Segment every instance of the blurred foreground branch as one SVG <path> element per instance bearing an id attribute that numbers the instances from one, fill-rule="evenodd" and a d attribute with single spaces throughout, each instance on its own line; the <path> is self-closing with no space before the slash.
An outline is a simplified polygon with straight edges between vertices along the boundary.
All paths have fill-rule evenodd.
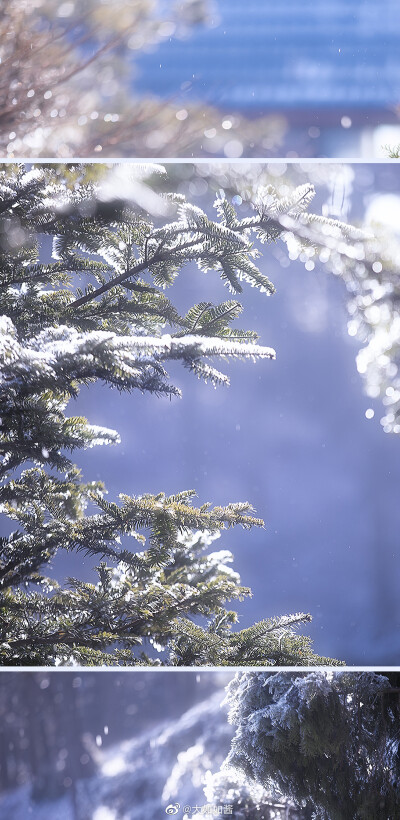
<path id="1" fill-rule="evenodd" d="M 278 145 L 286 125 L 281 118 L 264 117 L 250 122 L 240 115 L 223 113 L 213 108 L 191 103 L 183 107 L 172 100 L 161 100 L 154 97 L 145 98 L 134 91 L 135 61 L 141 51 L 156 48 L 158 43 L 177 36 L 187 36 L 193 27 L 208 23 L 209 3 L 192 0 L 171 4 L 168 14 L 161 4 L 152 0 L 134 0 L 100 4 L 94 0 L 58 3 L 53 0 L 37 0 L 29 4 L 23 0 L 4 0 L 0 28 L 0 155 L 11 159 L 15 157 L 170 156 L 195 156 L 221 154 L 228 156 L 256 155 L 261 145 L 264 155 Z"/>

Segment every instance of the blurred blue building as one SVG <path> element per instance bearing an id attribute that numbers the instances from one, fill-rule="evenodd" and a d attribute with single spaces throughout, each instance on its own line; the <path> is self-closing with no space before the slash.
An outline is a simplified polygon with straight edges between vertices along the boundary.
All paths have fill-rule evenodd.
<path id="1" fill-rule="evenodd" d="M 238 110 L 251 114 L 284 113 L 292 127 L 337 127 L 348 132 L 345 141 L 350 146 L 358 129 L 396 121 L 395 106 L 400 103 L 400 12 L 397 0 L 327 0 L 321 2 L 286 0 L 281 4 L 268 0 L 215 0 L 214 27 L 202 26 L 185 40 L 171 39 L 151 54 L 144 55 L 140 61 L 139 89 L 167 97 L 205 101 L 231 111 Z"/>

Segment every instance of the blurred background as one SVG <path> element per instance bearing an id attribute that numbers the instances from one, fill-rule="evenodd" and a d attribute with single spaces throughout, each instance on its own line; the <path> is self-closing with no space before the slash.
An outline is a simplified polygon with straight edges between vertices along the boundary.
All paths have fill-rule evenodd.
<path id="1" fill-rule="evenodd" d="M 400 601 L 397 582 L 400 576 L 398 487 L 400 478 L 399 437 L 383 431 L 381 421 L 385 411 L 374 385 L 367 396 L 365 378 L 355 360 L 363 341 L 354 334 L 354 314 L 348 315 L 350 294 L 338 267 L 333 274 L 321 259 L 289 253 L 282 242 L 261 247 L 260 267 L 273 281 L 278 291 L 272 298 L 246 287 L 240 298 L 245 310 L 236 325 L 259 332 L 260 343 L 277 349 L 277 361 L 226 363 L 232 386 L 214 390 L 177 365 L 170 369 L 172 379 L 182 390 L 182 398 L 169 401 L 149 396 L 115 394 L 100 385 L 85 387 L 68 412 L 86 415 L 90 422 L 119 430 L 123 442 L 117 447 L 91 449 L 75 457 L 86 480 L 104 479 L 112 501 L 122 492 L 134 495 L 196 489 L 199 503 L 225 504 L 248 499 L 266 523 L 266 530 L 247 532 L 237 529 L 223 534 L 216 549 L 231 549 L 243 583 L 252 588 L 253 597 L 238 605 L 241 628 L 265 617 L 310 611 L 314 621 L 307 628 L 319 653 L 357 665 L 398 665 L 400 650 Z M 245 198 L 261 184 L 273 181 L 281 195 L 306 182 L 316 184 L 317 195 L 310 210 L 371 228 L 395 237 L 398 230 L 400 167 L 396 164 L 207 164 L 169 164 L 165 188 L 187 193 L 191 201 L 211 213 L 215 191 L 222 189 L 238 203 L 239 213 L 249 213 Z M 173 300 L 181 312 L 203 300 L 224 301 L 228 294 L 215 272 L 203 273 L 187 265 L 174 288 Z M 92 579 L 92 560 L 60 553 L 53 566 L 59 580 L 69 576 Z M 127 180 L 127 166 L 120 166 L 111 186 L 115 195 Z M 389 246 L 389 239 L 382 239 L 383 254 Z"/>
<path id="2" fill-rule="evenodd" d="M 208 27 L 203 26 L 193 31 L 190 37 L 162 43 L 153 53 L 141 56 L 138 62 L 138 89 L 174 99 L 204 102 L 220 107 L 226 114 L 240 112 L 254 119 L 267 114 L 284 118 L 285 126 L 279 156 L 373 157 L 381 155 L 384 142 L 400 141 L 397 107 L 400 99 L 399 17 L 396 1 L 384 0 L 378 5 L 372 0 L 335 0 L 318 4 L 309 0 L 300 4 L 294 0 L 279 4 L 266 0 L 252 0 L 245 4 L 239 0 L 215 0 Z M 240 139 L 233 140 L 228 135 L 222 151 L 228 158 L 244 155 L 247 149 Z M 206 130 L 203 143 L 205 153 L 213 153 L 219 138 Z M 271 141 L 267 134 L 259 146 L 258 156 L 270 155 Z M 224 126 L 229 131 L 229 117 Z"/>
<path id="3" fill-rule="evenodd" d="M 400 23 L 396 0 L 332 0 L 322 3 L 288 1 L 280 5 L 267 0 L 167 0 L 117 0 L 113 2 L 37 0 L 28 6 L 23 0 L 3 0 L 0 24 L 0 155 L 7 157 L 230 157 L 385 157 L 400 144 L 400 59 L 398 45 Z"/>
<path id="4" fill-rule="evenodd" d="M 118 820 L 156 820 L 166 815 L 166 808 L 172 804 L 204 806 L 207 802 L 202 789 L 206 769 L 217 771 L 229 749 L 233 728 L 227 722 L 227 710 L 221 707 L 225 687 L 232 674 L 215 672 L 187 673 L 153 672 L 50 673 L 42 672 L 0 673 L 0 820 Z"/>

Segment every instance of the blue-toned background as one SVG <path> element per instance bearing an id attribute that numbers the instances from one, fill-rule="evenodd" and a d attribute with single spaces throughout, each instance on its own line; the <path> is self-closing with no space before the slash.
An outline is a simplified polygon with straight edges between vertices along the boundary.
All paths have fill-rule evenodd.
<path id="1" fill-rule="evenodd" d="M 113 499 L 120 492 L 134 494 L 195 488 L 201 502 L 225 503 L 248 499 L 266 521 L 266 530 L 225 532 L 214 547 L 232 549 L 243 583 L 252 587 L 254 597 L 240 605 L 241 627 L 268 616 L 304 610 L 314 616 L 309 628 L 318 652 L 361 665 L 398 664 L 400 655 L 399 538 L 400 439 L 384 433 L 379 421 L 384 412 L 378 400 L 367 399 L 354 360 L 361 343 L 347 335 L 346 291 L 342 282 L 319 266 L 308 272 L 300 262 L 288 263 L 286 251 L 263 246 L 261 266 L 278 288 L 273 298 L 246 287 L 242 299 L 245 309 L 238 326 L 257 329 L 261 343 L 276 348 L 277 362 L 222 364 L 231 377 L 231 388 L 212 389 L 176 364 L 171 374 L 183 390 L 183 398 L 170 400 L 139 395 L 125 396 L 96 385 L 83 390 L 77 403 L 70 405 L 70 413 L 84 412 L 92 423 L 114 427 L 121 433 L 122 443 L 119 447 L 95 448 L 77 456 L 87 479 L 103 478 Z M 399 190 L 400 168 L 396 163 L 334 169 L 335 180 L 330 195 L 321 183 L 312 211 L 320 212 L 324 201 L 332 208 L 337 190 L 351 221 L 359 221 L 378 193 L 394 193 Z M 214 271 L 204 274 L 186 267 L 173 290 L 180 310 L 204 299 L 224 300 L 229 297 Z M 204 181 L 185 166 L 175 166 L 176 187 L 197 192 L 191 199 L 208 210 L 213 202 Z M 65 555 L 57 558 L 57 573 L 91 576 L 91 561 Z M 375 408 L 375 417 L 367 421 L 365 410 Z M 340 193 L 339 182 L 353 177 Z"/>
<path id="2" fill-rule="evenodd" d="M 283 113 L 287 117 L 291 133 L 287 135 L 283 150 L 290 148 L 300 156 L 361 156 L 368 140 L 369 155 L 373 155 L 372 132 L 376 125 L 396 121 L 394 110 L 400 101 L 400 16 L 397 0 L 327 0 L 323 2 L 288 0 L 284 3 L 276 3 L 271 0 L 215 0 L 210 26 L 200 26 L 185 39 L 170 38 L 152 53 L 142 55 L 138 61 L 139 73 L 134 80 L 139 90 L 164 96 L 181 102 L 198 100 L 216 105 L 229 112 L 237 110 L 251 114 Z M 207 150 L 207 136 L 203 147 Z"/>
<path id="3" fill-rule="evenodd" d="M 218 0 L 215 4 L 214 27 L 203 26 L 189 38 L 167 43 L 157 49 L 156 55 L 142 58 L 142 85 L 167 94 L 174 93 L 177 87 L 203 99 L 248 109 L 284 107 L 353 105 L 360 108 L 392 105 L 400 100 L 400 60 L 399 53 L 400 15 L 396 0 L 383 0 L 378 4 L 372 0 L 339 0 L 317 3 L 310 0 L 300 3 L 294 0 L 279 4 L 266 0 Z"/>

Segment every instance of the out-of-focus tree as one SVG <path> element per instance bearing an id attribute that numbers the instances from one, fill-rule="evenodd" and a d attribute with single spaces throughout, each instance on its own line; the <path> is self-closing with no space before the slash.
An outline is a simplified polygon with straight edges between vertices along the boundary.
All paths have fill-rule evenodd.
<path id="1" fill-rule="evenodd" d="M 34 804 L 56 799 L 67 791 L 74 803 L 80 802 L 78 792 L 85 793 L 85 784 L 81 782 L 97 772 L 105 752 L 123 741 L 139 739 L 142 734 L 144 746 L 147 733 L 179 719 L 194 703 L 207 697 L 227 681 L 227 673 L 218 676 L 212 673 L 202 674 L 200 679 L 194 674 L 169 676 L 168 672 L 155 675 L 145 670 L 136 675 L 115 672 L 105 675 L 98 675 L 90 671 L 82 672 L 21 671 L 21 673 L 0 672 L 0 794 L 27 784 L 31 786 L 30 792 Z M 214 755 L 214 765 L 220 765 L 229 747 L 230 730 L 222 713 L 218 715 L 226 742 L 218 758 Z M 80 807 L 75 813 L 81 820 L 88 815 Z M 150 767 L 149 780 L 155 776 Z M 94 796 L 98 787 L 95 781 L 93 788 Z M 4 810 L 0 800 L 0 817 Z"/>
<path id="2" fill-rule="evenodd" d="M 386 433 L 400 434 L 400 233 L 385 225 L 385 214 L 368 224 L 360 223 L 358 232 L 353 226 L 349 233 L 346 224 L 339 223 L 328 231 L 323 217 L 315 216 L 310 220 L 304 215 L 296 222 L 290 214 L 280 214 L 281 225 L 287 229 L 287 239 L 291 260 L 298 259 L 310 270 L 326 271 L 341 279 L 347 291 L 348 333 L 360 341 L 361 347 L 356 358 L 357 369 L 363 380 L 366 394 L 372 399 L 380 399 L 386 409 L 380 423 Z M 220 186 L 234 195 L 239 196 L 244 205 L 253 200 L 259 187 L 274 183 L 279 196 L 283 200 L 295 184 L 306 180 L 322 187 L 326 186 L 332 173 L 327 166 L 287 166 L 277 180 L 276 167 L 273 174 L 267 164 L 236 163 L 229 166 L 217 162 L 206 171 L 216 189 Z M 280 260 L 283 255 L 281 246 L 276 246 L 275 253 Z"/>
<path id="3" fill-rule="evenodd" d="M 158 43 L 175 36 L 188 36 L 192 27 L 207 24 L 209 9 L 206 0 L 186 0 L 167 4 L 151 0 L 135 0 L 106 3 L 89 0 L 58 3 L 53 0 L 3 0 L 0 27 L 0 155 L 7 157 L 133 156 L 198 156 L 223 152 L 224 144 L 229 142 L 232 150 L 240 144 L 247 154 L 257 153 L 256 145 L 262 143 L 265 149 L 277 147 L 285 126 L 280 118 L 263 118 L 250 122 L 238 114 L 229 116 L 209 107 L 193 104 L 183 106 L 155 97 L 141 97 L 134 89 L 135 58 L 143 49 L 156 48 Z"/>
<path id="4" fill-rule="evenodd" d="M 97 726 L 87 724 L 85 709 L 90 702 L 86 688 L 82 686 L 82 679 L 73 675 L 48 675 L 37 673 L 16 675 L 3 673 L 0 679 L 0 734 L 2 741 L 2 755 L 0 763 L 0 792 L 31 782 L 32 800 L 55 800 L 68 789 L 74 804 L 76 800 L 76 784 L 78 780 L 91 776 L 96 768 L 96 756 L 93 752 L 94 742 L 89 735 L 89 731 L 96 732 L 104 724 L 101 714 L 97 716 Z"/>
<path id="5" fill-rule="evenodd" d="M 243 309 L 237 300 L 195 303 L 183 317 L 163 291 L 176 284 L 182 267 L 192 261 L 203 271 L 215 270 L 235 295 L 248 283 L 268 295 L 275 287 L 255 263 L 259 254 L 252 240 L 292 242 L 281 222 L 286 215 L 301 231 L 320 218 L 307 212 L 314 193 L 313 186 L 303 185 L 281 200 L 271 187 L 259 190 L 252 214 L 242 219 L 224 195 L 217 198 L 215 219 L 174 192 L 159 196 L 145 180 L 166 173 L 158 166 L 123 166 L 124 178 L 133 173 L 130 200 L 118 199 L 114 175 L 101 185 L 76 181 L 76 171 L 68 171 L 68 183 L 49 165 L 42 169 L 6 168 L 0 177 L 2 208 L 0 228 L 1 276 L 1 444 L 2 450 L 0 498 L 2 510 L 19 528 L 1 540 L 1 657 L 3 664 L 158 664 L 162 661 L 176 665 L 307 665 L 327 661 L 312 652 L 309 638 L 297 634 L 295 628 L 311 618 L 302 614 L 271 618 L 237 632 L 230 631 L 237 614 L 226 609 L 226 602 L 249 594 L 230 567 L 231 553 L 226 550 L 207 552 L 221 528 L 262 526 L 248 503 L 193 508 L 191 490 L 167 498 L 163 493 L 134 498 L 121 494 L 119 503 L 107 502 L 101 482 L 84 482 L 67 454 L 76 449 L 119 442 L 117 432 L 89 424 L 85 418 L 65 416 L 68 400 L 78 394 L 81 385 L 100 380 L 121 391 L 139 391 L 168 396 L 180 394 L 164 369 L 169 361 L 178 360 L 196 375 L 217 385 L 229 381 L 214 365 L 216 358 L 274 359 L 274 350 L 257 344 L 254 332 L 229 327 Z M 97 584 L 71 579 L 63 588 L 43 574 L 59 549 L 82 552 L 98 559 Z M 52 262 L 41 260 L 40 238 L 53 237 Z M 326 231 L 352 229 L 322 218 Z M 139 652 L 143 643 L 151 644 L 154 655 Z"/>
<path id="6" fill-rule="evenodd" d="M 309 673 L 239 673 L 228 687 L 227 698 L 230 705 L 230 721 L 237 727 L 230 752 L 219 775 L 215 779 L 215 789 L 209 788 L 210 797 L 217 799 L 235 776 L 230 773 L 230 767 L 243 775 L 243 789 L 239 786 L 235 797 L 239 812 L 247 799 L 261 811 L 263 795 L 257 789 L 273 790 L 291 798 L 308 809 L 308 816 L 325 820 L 387 820 L 396 816 L 400 798 L 399 737 L 399 688 L 390 684 L 388 677 L 375 673 L 313 671 Z"/>

